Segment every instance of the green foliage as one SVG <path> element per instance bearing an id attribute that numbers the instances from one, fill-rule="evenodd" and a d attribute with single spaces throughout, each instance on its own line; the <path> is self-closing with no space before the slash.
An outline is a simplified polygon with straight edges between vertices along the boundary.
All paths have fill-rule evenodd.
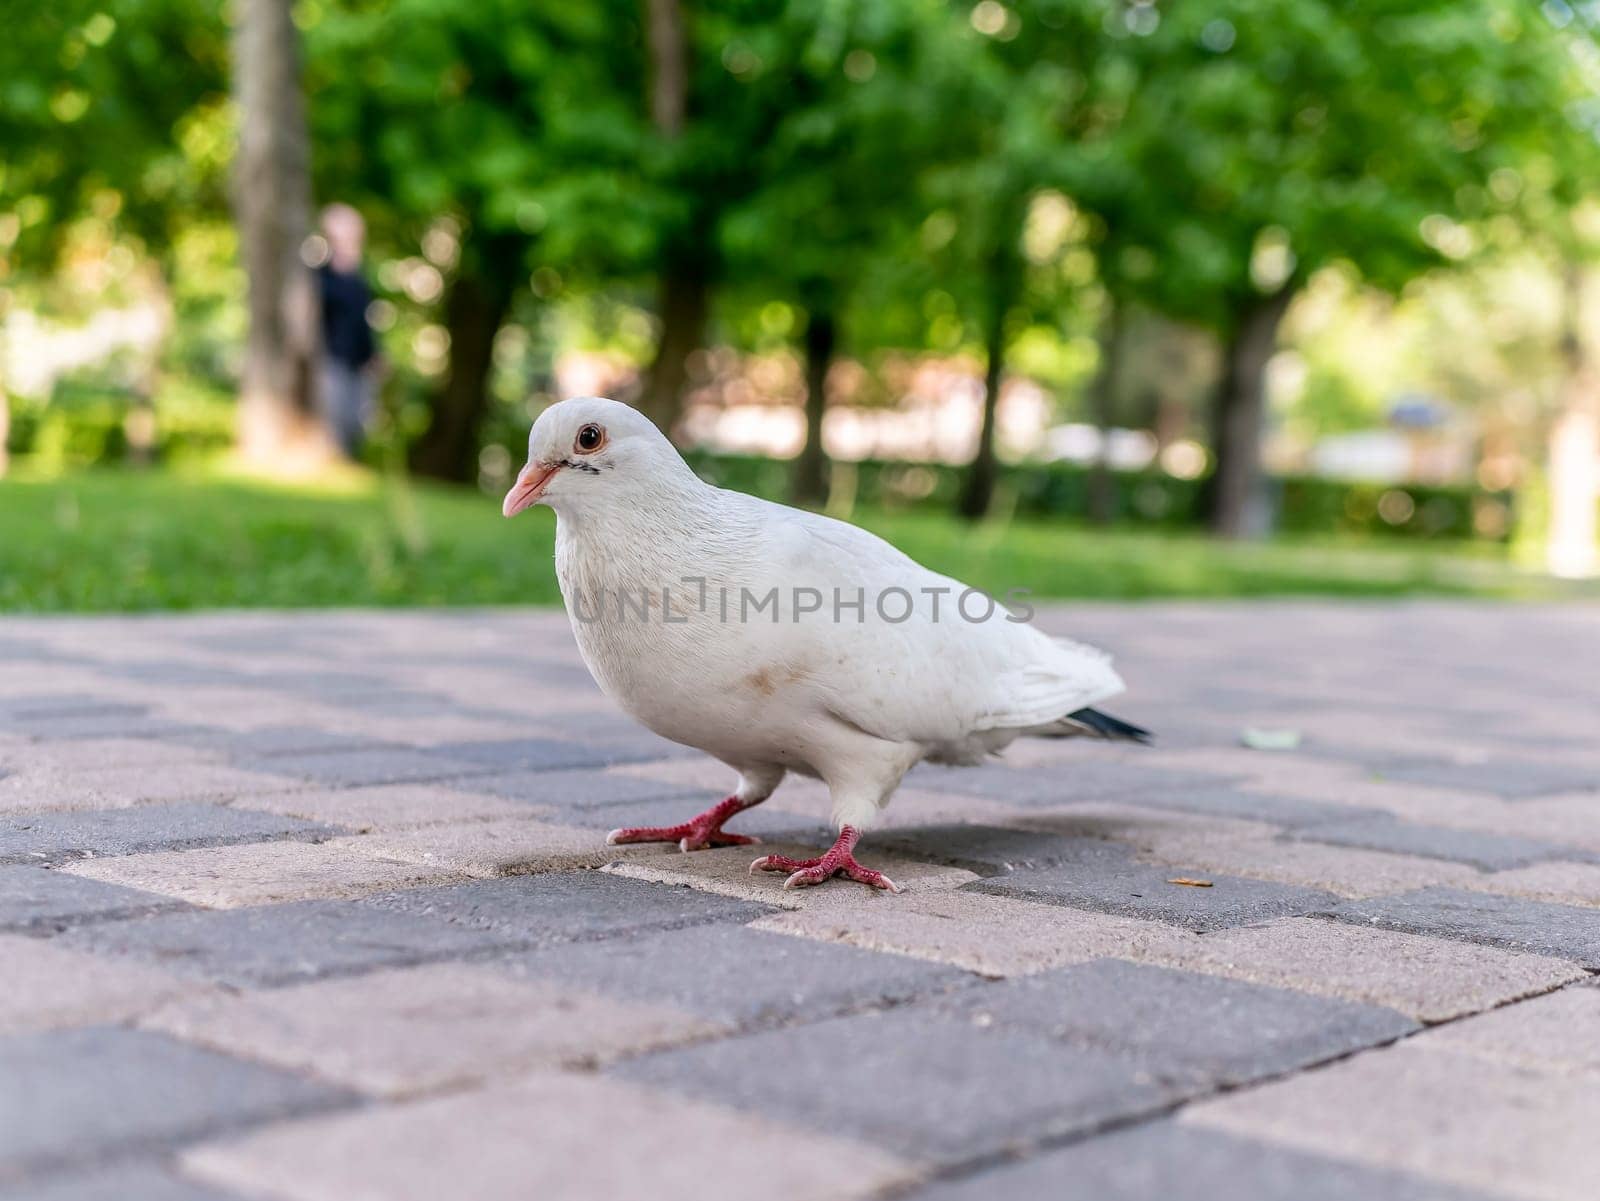
<path id="1" fill-rule="evenodd" d="M 16 224 L 1 230 L 0 248 L 21 263 L 50 264 L 59 252 L 74 220 L 86 216 L 113 221 L 161 255 L 181 228 L 201 214 L 225 209 L 225 174 L 232 138 L 226 106 L 227 44 L 219 6 L 202 0 L 62 0 L 9 14 L 0 43 L 0 143 L 6 150 L 0 173 L 0 214 Z"/>
<path id="2" fill-rule="evenodd" d="M 455 490 L 367 482 L 348 491 L 288 489 L 183 472 L 105 471 L 40 480 L 0 480 L 0 611 L 25 612 L 435 604 L 556 604 L 559 600 L 552 568 L 553 522 L 542 510 L 509 524 L 500 517 L 496 498 Z M 998 594 L 1017 586 L 1039 598 L 1270 595 L 1274 594 L 1580 596 L 1584 591 L 1511 571 L 1499 557 L 1442 554 L 1438 550 L 1327 541 L 1224 547 L 1187 533 L 1102 533 L 1033 519 L 968 527 L 924 511 L 862 509 L 856 519 L 930 566 Z"/>
<path id="3" fill-rule="evenodd" d="M 1292 475 L 1275 481 L 1281 508 L 1280 528 L 1286 533 L 1306 535 L 1329 533 L 1386 537 L 1504 541 L 1514 521 L 1514 498 L 1509 492 L 1489 492 L 1475 487 L 1367 484 Z M 866 461 L 835 467 L 852 473 L 855 500 L 869 510 L 934 512 L 949 509 L 960 489 L 960 470 L 943 464 Z M 1202 480 L 1182 480 L 1158 471 L 1113 471 L 1111 519 L 1130 527 L 1192 530 L 1202 522 Z M 1014 498 L 1015 513 L 1029 518 L 1080 521 L 1090 514 L 1090 469 L 1074 463 L 1014 464 L 1001 468 L 1001 489 Z M 689 456 L 698 473 L 719 485 L 781 501 L 786 495 L 787 465 L 755 456 L 719 455 L 701 452 Z M 1485 507 L 1493 509 L 1481 530 L 1474 521 Z"/>

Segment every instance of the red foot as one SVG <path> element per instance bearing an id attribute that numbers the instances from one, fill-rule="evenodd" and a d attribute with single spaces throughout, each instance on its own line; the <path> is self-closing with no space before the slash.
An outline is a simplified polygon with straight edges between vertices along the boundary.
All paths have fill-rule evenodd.
<path id="1" fill-rule="evenodd" d="M 677 842 L 683 852 L 715 847 L 754 844 L 760 842 L 757 838 L 722 831 L 721 826 L 728 818 L 750 806 L 735 797 L 729 797 L 712 808 L 682 824 L 669 827 L 618 828 L 607 834 L 607 843 L 611 845 L 652 842 Z"/>
<path id="2" fill-rule="evenodd" d="M 822 857 L 802 860 L 778 855 L 770 855 L 755 859 L 749 870 L 793 872 L 784 883 L 785 888 L 813 886 L 841 874 L 852 880 L 891 892 L 899 892 L 900 888 L 881 872 L 864 868 L 854 859 L 852 851 L 860 835 L 854 827 L 844 826 L 836 842 Z"/>

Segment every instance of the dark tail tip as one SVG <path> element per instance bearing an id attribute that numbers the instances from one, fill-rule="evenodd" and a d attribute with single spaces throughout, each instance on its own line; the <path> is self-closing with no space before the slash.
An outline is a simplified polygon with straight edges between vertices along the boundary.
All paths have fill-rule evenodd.
<path id="1" fill-rule="evenodd" d="M 1069 714 L 1069 720 L 1079 723 L 1101 738 L 1132 741 L 1148 745 L 1154 736 L 1147 730 L 1092 708 L 1084 708 Z"/>

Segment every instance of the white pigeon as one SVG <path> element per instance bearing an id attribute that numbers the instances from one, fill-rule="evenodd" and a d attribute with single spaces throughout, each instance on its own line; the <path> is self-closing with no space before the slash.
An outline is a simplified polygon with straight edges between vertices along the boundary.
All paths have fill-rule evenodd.
<path id="1" fill-rule="evenodd" d="M 604 693 L 657 735 L 704 751 L 740 773 L 737 790 L 714 808 L 678 826 L 613 830 L 609 843 L 673 841 L 685 851 L 757 841 L 722 829 L 726 819 L 767 799 L 790 770 L 825 782 L 838 841 L 815 860 L 766 855 L 750 869 L 788 872 L 786 887 L 818 884 L 837 875 L 896 892 L 890 879 L 857 863 L 852 851 L 911 767 L 923 760 L 952 765 L 977 764 L 1021 736 L 1082 734 L 1144 741 L 1146 732 L 1090 708 L 1124 689 L 1106 654 L 1047 635 L 956 580 L 929 571 L 880 538 L 843 522 L 710 485 L 698 478 L 663 434 L 641 412 L 614 400 L 578 397 L 549 406 L 531 427 L 528 460 L 502 505 L 507 518 L 540 503 L 558 515 L 554 564 L 582 658 Z"/>

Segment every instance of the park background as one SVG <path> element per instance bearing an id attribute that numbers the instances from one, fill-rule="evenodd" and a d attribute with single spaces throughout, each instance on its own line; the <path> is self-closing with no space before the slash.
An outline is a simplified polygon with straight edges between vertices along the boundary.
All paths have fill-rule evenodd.
<path id="1" fill-rule="evenodd" d="M 985 586 L 1070 598 L 1300 593 L 1594 596 L 1600 443 L 1600 11 L 1561 0 L 1227 0 L 1187 4 L 1116 0 L 593 0 L 581 4 L 492 0 L 69 0 L 38 7 L 8 0 L 0 74 L 0 608 L 29 611 L 380 603 L 554 602 L 549 522 L 504 527 L 495 502 L 520 467 L 528 422 L 555 398 L 599 392 L 636 403 L 668 430 L 707 478 L 861 522 L 933 566 Z M 316 211 L 334 201 L 362 211 L 385 372 L 378 415 L 360 464 L 341 463 L 314 415 Z"/>

